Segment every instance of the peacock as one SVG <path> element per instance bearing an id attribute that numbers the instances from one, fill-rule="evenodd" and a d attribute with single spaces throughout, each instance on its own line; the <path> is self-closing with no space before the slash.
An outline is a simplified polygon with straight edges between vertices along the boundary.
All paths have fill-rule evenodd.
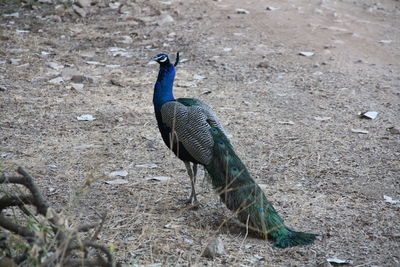
<path id="1" fill-rule="evenodd" d="M 237 214 L 238 219 L 250 229 L 273 241 L 275 247 L 284 248 L 299 245 L 313 244 L 316 234 L 293 231 L 285 225 L 282 219 L 268 200 L 261 189 L 251 176 L 247 169 L 235 152 L 233 147 L 222 125 L 210 106 L 198 99 L 192 98 L 181 98 L 175 99 L 173 95 L 173 86 L 175 75 L 175 68 L 179 61 L 179 53 L 177 53 L 176 62 L 172 64 L 167 54 L 161 53 L 152 58 L 160 65 L 158 76 L 154 88 L 153 102 L 157 124 L 164 142 L 184 163 L 191 182 L 191 193 L 187 202 L 193 205 L 197 205 L 195 187 L 198 164 L 203 165 L 210 178 L 214 188 L 218 193 L 222 202 L 232 211 Z"/>

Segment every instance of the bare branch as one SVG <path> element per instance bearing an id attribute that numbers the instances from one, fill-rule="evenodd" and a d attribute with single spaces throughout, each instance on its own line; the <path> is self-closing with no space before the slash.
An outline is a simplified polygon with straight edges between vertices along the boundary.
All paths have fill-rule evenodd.
<path id="1" fill-rule="evenodd" d="M 112 255 L 108 249 L 104 246 L 88 240 L 84 240 L 82 244 L 71 244 L 68 249 L 68 250 L 81 249 L 85 249 L 89 247 L 102 251 L 106 256 L 107 258 L 107 262 L 110 264 L 106 266 L 115 266 L 115 263 L 113 255 Z"/>
<path id="2" fill-rule="evenodd" d="M 0 226 L 14 233 L 23 237 L 24 238 L 28 241 L 33 241 L 31 240 L 35 237 L 34 233 L 27 228 L 16 224 L 12 222 L 6 218 L 1 214 L 0 215 Z"/>
<path id="3" fill-rule="evenodd" d="M 7 183 L 20 184 L 24 185 L 25 183 L 25 179 L 24 177 L 16 176 L 9 176 L 3 175 L 1 176 L 0 177 L 0 183 Z"/>
<path id="4" fill-rule="evenodd" d="M 39 190 L 36 185 L 33 181 L 33 179 L 22 167 L 18 167 L 17 172 L 22 175 L 25 179 L 25 183 L 24 185 L 29 189 L 32 194 L 33 198 L 35 201 L 35 205 L 38 210 L 39 213 L 45 216 L 48 208 L 49 206 L 42 196 Z"/>
<path id="5" fill-rule="evenodd" d="M 32 196 L 28 195 L 22 195 L 18 196 L 5 196 L 0 199 L 0 211 L 11 206 L 18 206 L 26 204 L 33 204 L 34 200 L 33 200 Z"/>
<path id="6" fill-rule="evenodd" d="M 60 215 L 54 212 L 47 214 L 49 210 L 49 206 L 46 200 L 42 196 L 31 175 L 26 172 L 21 166 L 16 170 L 22 177 L 1 175 L 0 178 L 0 183 L 19 184 L 23 185 L 30 191 L 31 195 L 23 195 L 11 196 L 7 195 L 0 198 L 0 228 L 1 227 L 21 236 L 29 242 L 36 241 L 36 233 L 28 228 L 17 224 L 11 221 L 4 216 L 1 211 L 12 206 L 17 206 L 29 216 L 37 220 L 37 218 L 29 212 L 28 213 L 25 205 L 31 205 L 35 207 L 40 215 L 47 216 L 47 221 L 51 227 L 57 242 L 53 242 L 52 255 L 46 259 L 42 266 L 53 266 L 64 261 L 64 266 L 103 266 L 112 267 L 116 266 L 114 258 L 108 248 L 89 240 L 80 241 L 78 232 L 86 232 L 91 229 L 96 228 L 91 240 L 96 239 L 102 228 L 106 218 L 106 214 L 101 215 L 96 211 L 101 218 L 99 223 L 88 224 L 77 227 L 77 231 L 72 231 L 64 229 L 64 218 Z M 80 250 L 87 252 L 90 247 L 97 253 L 88 257 L 86 252 L 84 257 L 80 259 L 73 251 Z M 18 262 L 23 263 L 28 258 L 25 256 L 18 259 Z"/>

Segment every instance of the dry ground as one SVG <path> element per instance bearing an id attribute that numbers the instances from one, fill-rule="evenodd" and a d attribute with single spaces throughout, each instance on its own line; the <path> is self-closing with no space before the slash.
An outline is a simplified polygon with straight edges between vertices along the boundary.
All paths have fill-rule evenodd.
<path id="1" fill-rule="evenodd" d="M 160 263 L 164 266 L 187 265 L 272 266 L 325 266 L 326 258 L 333 257 L 352 260 L 355 266 L 398 266 L 400 261 L 400 225 L 399 204 L 385 203 L 383 195 L 400 200 L 400 135 L 387 129 L 400 126 L 400 2 L 391 0 L 371 1 L 330 0 L 284 1 L 205 1 L 121 1 L 125 5 L 119 11 L 105 1 L 94 1 L 84 19 L 70 11 L 45 5 L 33 10 L 2 5 L 2 13 L 19 12 L 19 18 L 1 16 L 0 88 L 0 150 L 2 170 L 10 173 L 18 164 L 24 166 L 34 175 L 51 203 L 83 221 L 93 217 L 95 210 L 108 212 L 109 219 L 99 241 L 115 248 L 119 261 L 129 264 Z M 178 67 L 175 90 L 175 97 L 190 96 L 200 98 L 211 104 L 232 136 L 238 152 L 258 182 L 267 185 L 265 191 L 288 225 L 296 229 L 321 234 L 315 245 L 280 250 L 272 248 L 267 241 L 245 236 L 246 232 L 231 221 L 221 226 L 231 215 L 215 196 L 207 183 L 199 183 L 201 210 L 187 210 L 181 200 L 189 195 L 190 185 L 183 164 L 164 147 L 153 116 L 152 89 L 159 67 L 148 63 L 148 58 L 160 52 L 175 53 L 177 50 L 186 60 Z M 212 260 L 201 257 L 201 252 L 214 236 L 221 236 L 227 254 Z M 72 67 L 89 79 L 83 80 L 84 88 L 71 88 L 69 78 L 57 85 L 48 82 Z M 128 185 L 105 185 L 109 172 L 126 169 Z M 375 120 L 360 119 L 357 113 L 370 110 L 380 112 Z M 144 177 L 171 176 L 167 182 L 145 181 Z M 95 121 L 77 121 L 76 116 L 92 113 Z M 124 48 L 128 54 L 113 55 L 112 47 Z M 298 55 L 298 51 L 312 51 L 315 56 L 305 57 Z M 246 8 L 251 14 L 237 14 L 235 8 Z M 368 134 L 352 133 L 351 129 L 368 129 Z M 57 71 L 48 66 L 49 61 L 61 64 Z M 142 168 L 140 164 L 155 164 L 157 168 Z M 83 185 L 87 180 L 95 179 L 88 188 Z M 172 23 L 162 19 L 168 15 L 173 18 Z M 314 117 L 331 117 L 323 122 Z M 267 5 L 280 10 L 266 10 Z"/>

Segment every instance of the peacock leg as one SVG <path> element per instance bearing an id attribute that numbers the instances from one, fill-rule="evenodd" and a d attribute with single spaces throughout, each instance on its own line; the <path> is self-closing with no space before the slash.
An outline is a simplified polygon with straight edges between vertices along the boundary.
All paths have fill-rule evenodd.
<path id="1" fill-rule="evenodd" d="M 186 203 L 188 204 L 197 205 L 197 199 L 195 190 L 195 186 L 197 170 L 197 164 L 193 164 L 193 170 L 190 165 L 190 162 L 184 162 L 191 182 L 191 193 L 189 198 Z"/>

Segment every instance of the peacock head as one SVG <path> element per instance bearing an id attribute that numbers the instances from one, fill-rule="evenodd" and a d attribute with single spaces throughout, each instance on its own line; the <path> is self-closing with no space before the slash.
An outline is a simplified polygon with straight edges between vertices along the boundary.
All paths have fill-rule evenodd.
<path id="1" fill-rule="evenodd" d="M 161 65 L 168 65 L 170 62 L 169 58 L 167 54 L 162 53 L 160 54 L 159 54 L 152 58 L 153 60 L 157 62 Z"/>
<path id="2" fill-rule="evenodd" d="M 162 53 L 153 57 L 152 60 L 153 60 L 157 62 L 162 66 L 166 66 L 170 64 L 170 62 L 169 58 L 167 54 Z M 176 56 L 176 60 L 174 64 L 174 66 L 177 66 L 179 62 L 179 51 Z"/>

